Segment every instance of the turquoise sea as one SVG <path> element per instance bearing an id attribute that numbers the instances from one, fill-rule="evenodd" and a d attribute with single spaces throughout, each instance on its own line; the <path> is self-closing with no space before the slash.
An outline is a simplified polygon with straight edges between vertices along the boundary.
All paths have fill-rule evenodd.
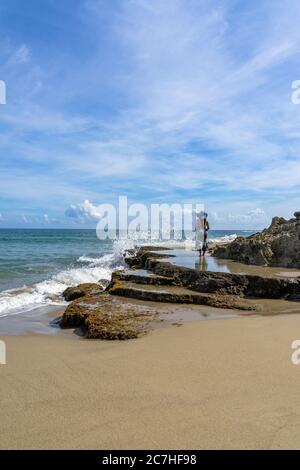
<path id="1" fill-rule="evenodd" d="M 102 241 L 97 238 L 95 230 L 35 229 L 0 229 L 0 316 L 4 316 L 17 313 L 35 308 L 45 304 L 62 304 L 61 294 L 66 287 L 84 282 L 96 282 L 102 279 L 110 279 L 112 270 L 123 265 L 123 254 L 125 249 L 134 245 L 134 241 Z M 239 235 L 246 236 L 253 232 L 222 230 L 210 230 L 210 239 L 230 240 Z"/>

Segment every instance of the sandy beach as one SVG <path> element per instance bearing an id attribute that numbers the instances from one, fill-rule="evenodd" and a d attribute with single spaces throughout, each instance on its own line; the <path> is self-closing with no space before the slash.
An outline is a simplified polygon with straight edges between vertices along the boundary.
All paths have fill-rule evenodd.
<path id="1" fill-rule="evenodd" d="M 194 322 L 156 330 L 141 339 L 122 342 L 110 342 L 41 335 L 1 336 L 7 346 L 7 364 L 0 367 L 1 386 L 0 391 L 1 408 L 0 415 L 0 448 L 5 449 L 128 449 L 137 448 L 220 449 L 224 448 L 251 449 L 273 449 L 300 448 L 300 367 L 291 363 L 291 342 L 300 337 L 300 315 L 282 315 L 282 316 L 233 318 Z"/>
<path id="2" fill-rule="evenodd" d="M 0 450 L 93 450 L 101 466 L 101 452 L 145 450 L 172 450 L 184 455 L 186 450 L 300 449 L 300 29 L 300 1 L 236 0 L 63 0 L 0 0 L 0 317 Z M 149 460 L 148 464 L 194 464 L 194 460 L 171 459 Z"/>

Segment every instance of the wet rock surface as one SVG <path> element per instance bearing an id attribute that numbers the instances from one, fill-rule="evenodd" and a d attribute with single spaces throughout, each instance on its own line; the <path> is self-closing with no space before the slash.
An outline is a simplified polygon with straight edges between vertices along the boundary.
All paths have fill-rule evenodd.
<path id="1" fill-rule="evenodd" d="M 197 292 L 213 293 L 231 295 L 240 297 L 277 299 L 292 296 L 294 297 L 300 293 L 300 278 L 274 278 L 243 274 L 235 274 L 223 272 L 199 271 L 189 268 L 177 266 L 162 259 L 162 255 L 157 256 L 157 252 L 142 248 L 131 258 L 131 263 L 135 266 L 141 269 L 146 269 L 155 274 L 161 276 L 171 279 L 171 284 L 175 286 L 185 287 Z"/>
<path id="2" fill-rule="evenodd" d="M 243 263 L 267 266 L 276 266 L 292 268 L 300 268 L 300 212 L 294 212 L 294 218 L 287 220 L 281 217 L 274 217 L 270 226 L 262 231 L 248 237 L 239 237 L 229 244 L 215 246 L 212 250 L 213 256 L 224 259 L 232 259 Z"/>
<path id="3" fill-rule="evenodd" d="M 86 338 L 93 338 L 115 340 L 120 340 L 137 338 L 151 329 L 154 323 L 159 320 L 159 310 L 162 304 L 191 305 L 200 305 L 222 309 L 229 309 L 261 313 L 261 299 L 282 299 L 298 302 L 300 298 L 300 278 L 277 278 L 222 272 L 199 271 L 190 268 L 178 266 L 166 260 L 167 255 L 161 253 L 155 248 L 144 247 L 126 254 L 127 265 L 135 269 L 114 272 L 111 281 L 105 290 L 98 284 L 83 284 L 76 287 L 67 289 L 64 293 L 66 300 L 74 298 L 66 309 L 60 322 L 61 328 L 84 328 Z M 136 299 L 145 305 L 131 303 L 129 299 Z M 159 306 L 155 307 L 158 302 Z"/>

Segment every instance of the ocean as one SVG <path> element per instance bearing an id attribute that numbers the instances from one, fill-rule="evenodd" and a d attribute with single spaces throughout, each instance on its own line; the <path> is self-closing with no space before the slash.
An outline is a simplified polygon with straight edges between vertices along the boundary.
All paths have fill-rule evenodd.
<path id="1" fill-rule="evenodd" d="M 134 246 L 136 242 L 132 240 L 104 241 L 97 238 L 95 230 L 83 229 L 0 229 L 0 316 L 14 315 L 46 305 L 56 305 L 65 304 L 61 296 L 65 288 L 85 282 L 97 282 L 110 279 L 113 269 L 124 267 L 123 256 L 126 249 Z M 210 230 L 209 240 L 227 241 L 232 240 L 238 235 L 247 236 L 254 232 L 248 231 Z M 170 241 L 164 245 L 189 247 L 189 242 Z M 150 245 L 149 240 L 145 244 Z"/>

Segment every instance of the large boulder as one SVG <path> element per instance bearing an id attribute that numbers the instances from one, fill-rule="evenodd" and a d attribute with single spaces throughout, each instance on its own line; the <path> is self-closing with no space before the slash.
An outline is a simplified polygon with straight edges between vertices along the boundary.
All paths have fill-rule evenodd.
<path id="1" fill-rule="evenodd" d="M 248 237 L 238 237 L 232 242 L 225 245 L 217 245 L 212 250 L 212 254 L 218 258 L 231 259 L 248 264 L 267 266 L 278 266 L 292 268 L 300 268 L 300 212 L 295 212 L 295 218 L 288 220 L 281 217 L 274 217 L 270 226 L 262 231 Z"/>

